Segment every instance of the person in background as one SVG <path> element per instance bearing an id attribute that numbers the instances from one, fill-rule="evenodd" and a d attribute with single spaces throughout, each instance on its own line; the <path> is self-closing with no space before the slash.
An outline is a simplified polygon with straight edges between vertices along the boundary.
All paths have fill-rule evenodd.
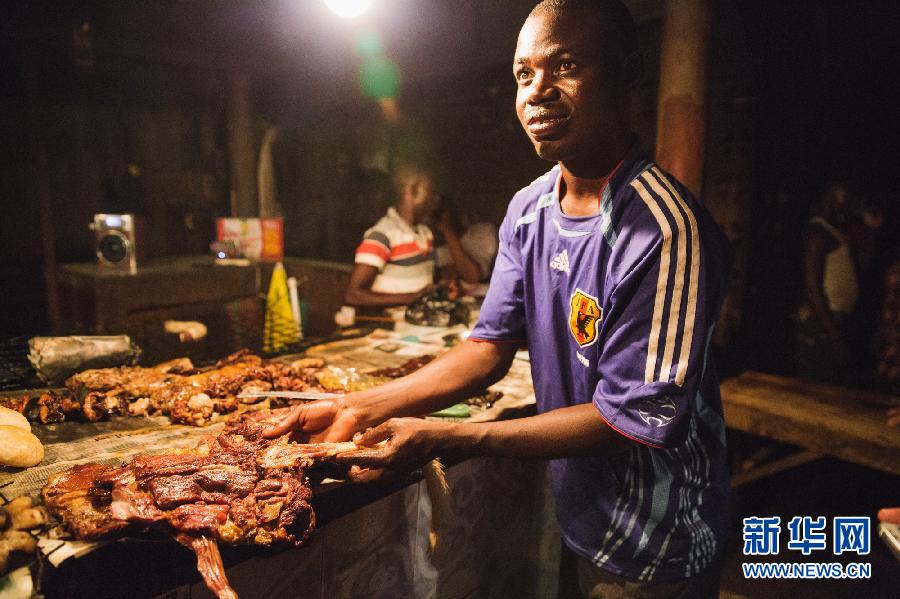
<path id="1" fill-rule="evenodd" d="M 433 177 L 429 172 L 416 166 L 406 164 L 395 168 L 393 179 L 397 201 L 377 223 L 367 231 L 355 254 L 355 264 L 345 297 L 346 303 L 354 307 L 379 308 L 409 304 L 432 290 L 435 277 L 434 235 L 431 226 L 440 234 L 444 242 L 440 255 L 448 279 L 460 278 L 467 283 L 478 283 L 485 276 L 481 266 L 470 256 L 458 234 L 448 207 L 442 201 L 436 190 Z"/>
<path id="2" fill-rule="evenodd" d="M 859 375 L 859 380 L 865 383 L 876 382 L 877 359 L 881 332 L 882 309 L 885 298 L 885 275 L 891 261 L 890 240 L 885 233 L 888 216 L 880 203 L 867 194 L 860 193 L 851 198 L 847 221 L 842 230 L 851 248 L 857 273 L 859 296 L 849 337 L 853 371 Z"/>
<path id="3" fill-rule="evenodd" d="M 345 296 L 345 303 L 357 307 L 380 308 L 407 304 L 426 294 L 431 288 L 434 278 L 433 234 L 427 223 L 438 206 L 438 197 L 432 176 L 426 170 L 413 165 L 406 164 L 396 167 L 393 174 L 396 202 L 378 222 L 366 232 L 355 253 L 355 264 Z"/>
<path id="4" fill-rule="evenodd" d="M 447 200 L 442 198 L 442 205 L 435 220 L 435 228 L 444 242 L 437 245 L 435 253 L 436 266 L 441 280 L 452 280 L 459 279 L 471 285 L 488 280 L 499 246 L 498 231 L 493 224 L 486 222 L 477 222 L 467 227 L 460 226 L 456 212 L 451 209 Z"/>
<path id="5" fill-rule="evenodd" d="M 805 378 L 834 383 L 844 383 L 850 379 L 851 354 L 849 340 L 851 317 L 856 307 L 859 293 L 857 271 L 851 246 L 843 230 L 851 197 L 851 186 L 847 181 L 835 180 L 827 183 L 814 217 L 809 220 L 805 233 L 803 262 L 804 278 L 804 300 L 797 314 L 797 376 Z"/>

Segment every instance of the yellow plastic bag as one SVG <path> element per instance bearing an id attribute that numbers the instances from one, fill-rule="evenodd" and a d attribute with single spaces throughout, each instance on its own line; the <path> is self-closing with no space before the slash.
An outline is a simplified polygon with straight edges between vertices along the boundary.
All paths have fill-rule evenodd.
<path id="1" fill-rule="evenodd" d="M 287 280 L 287 274 L 282 263 L 278 261 L 273 271 L 267 296 L 265 321 L 264 326 L 263 351 L 270 353 L 277 352 L 299 341 L 299 330 L 292 311 Z"/>

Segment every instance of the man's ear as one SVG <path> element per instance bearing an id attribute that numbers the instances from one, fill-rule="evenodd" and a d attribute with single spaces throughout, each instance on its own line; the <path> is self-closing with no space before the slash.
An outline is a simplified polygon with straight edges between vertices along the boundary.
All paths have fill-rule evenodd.
<path id="1" fill-rule="evenodd" d="M 643 57 L 639 52 L 635 51 L 624 58 L 623 65 L 623 82 L 626 89 L 630 91 L 636 88 L 640 83 L 643 76 L 644 64 Z"/>

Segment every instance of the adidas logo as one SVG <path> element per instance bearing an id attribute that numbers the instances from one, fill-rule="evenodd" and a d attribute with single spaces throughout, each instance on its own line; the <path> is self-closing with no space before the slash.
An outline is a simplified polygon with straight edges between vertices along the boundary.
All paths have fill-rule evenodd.
<path id="1" fill-rule="evenodd" d="M 551 260 L 550 265 L 551 269 L 559 270 L 568 274 L 570 272 L 569 267 L 569 261 L 568 257 L 567 250 L 563 250 L 560 254 Z"/>

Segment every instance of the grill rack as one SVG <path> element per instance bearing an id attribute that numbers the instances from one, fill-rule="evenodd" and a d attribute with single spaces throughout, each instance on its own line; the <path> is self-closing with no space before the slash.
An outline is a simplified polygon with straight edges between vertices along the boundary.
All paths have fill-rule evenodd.
<path id="1" fill-rule="evenodd" d="M 28 346 L 28 336 L 18 336 L 0 340 L 0 391 L 12 391 L 22 389 L 45 387 L 45 385 L 37 376 L 27 357 L 29 351 Z"/>
<path id="2" fill-rule="evenodd" d="M 129 335 L 141 349 L 140 365 L 149 366 L 174 358 L 187 357 L 198 367 L 207 366 L 234 352 L 245 348 L 265 358 L 292 353 L 299 353 L 311 345 L 302 341 L 281 347 L 276 351 L 266 351 L 264 341 L 265 320 L 269 318 L 271 331 L 277 336 L 286 337 L 296 326 L 292 319 L 277 318 L 277 314 L 266 314 L 265 299 L 246 298 L 199 309 L 195 307 L 190 315 L 171 314 L 172 318 L 180 320 L 196 320 L 207 326 L 207 337 L 197 341 L 181 342 L 176 334 L 165 333 L 162 320 L 157 313 L 146 319 L 134 318 L 122 332 Z"/>
<path id="3" fill-rule="evenodd" d="M 279 347 L 277 351 L 264 351 L 265 302 L 263 298 L 246 298 L 239 300 L 199 308 L 195 307 L 188 313 L 173 312 L 162 318 L 158 311 L 145 315 L 136 315 L 118 330 L 100 332 L 96 334 L 127 334 L 140 349 L 139 366 L 151 366 L 167 360 L 183 357 L 190 358 L 196 367 L 208 366 L 232 353 L 245 348 L 265 358 L 301 353 L 314 343 L 306 339 Z M 47 385 L 40 380 L 28 360 L 28 340 L 33 336 L 18 336 L 0 340 L 0 392 L 43 388 Z M 177 335 L 165 332 L 163 322 L 167 317 L 182 320 L 196 320 L 206 325 L 208 333 L 205 338 L 197 341 L 181 342 Z M 295 327 L 293 320 L 280 318 L 274 313 L 269 315 L 270 329 L 276 336 L 289 334 Z"/>

